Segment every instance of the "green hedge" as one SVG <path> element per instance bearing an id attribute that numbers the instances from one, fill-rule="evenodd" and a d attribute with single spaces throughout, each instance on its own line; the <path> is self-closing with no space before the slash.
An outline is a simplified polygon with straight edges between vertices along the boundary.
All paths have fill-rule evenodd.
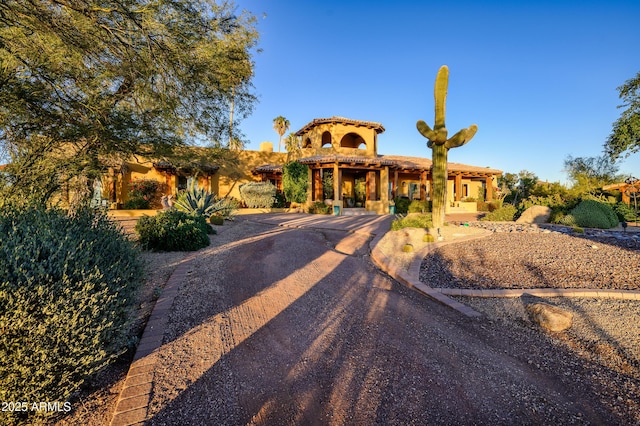
<path id="1" fill-rule="evenodd" d="M 581 227 L 607 229 L 612 228 L 617 226 L 619 222 L 616 214 L 609 204 L 604 203 L 594 200 L 588 199 L 582 201 L 573 209 L 572 209 L 570 214 L 575 220 L 575 224 Z"/>
<path id="2" fill-rule="evenodd" d="M 213 229 L 207 224 L 206 220 L 203 216 L 191 215 L 184 212 L 173 209 L 160 212 L 155 216 L 144 216 L 140 218 L 136 224 L 135 229 L 139 236 L 139 242 L 146 250 L 167 251 L 194 251 L 210 245 L 208 234 L 213 233 Z"/>
<path id="3" fill-rule="evenodd" d="M 88 210 L 81 211 L 71 216 L 62 211 L 31 207 L 20 210 L 5 207 L 0 213 L 0 373 L 0 401 L 65 401 L 93 374 L 126 350 L 131 340 L 127 334 L 131 310 L 142 272 L 142 265 L 138 251 L 107 217 Z"/>

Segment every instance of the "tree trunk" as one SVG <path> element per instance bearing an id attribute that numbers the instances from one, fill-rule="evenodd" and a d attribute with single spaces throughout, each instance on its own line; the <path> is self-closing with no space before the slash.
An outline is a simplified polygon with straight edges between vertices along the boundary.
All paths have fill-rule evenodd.
<path id="1" fill-rule="evenodd" d="M 437 229 L 444 225 L 444 221 L 446 205 L 447 179 L 447 161 L 448 149 L 443 145 L 433 144 L 432 149 L 432 160 L 433 164 L 432 171 L 433 188 L 432 195 L 432 217 L 433 227 Z"/>

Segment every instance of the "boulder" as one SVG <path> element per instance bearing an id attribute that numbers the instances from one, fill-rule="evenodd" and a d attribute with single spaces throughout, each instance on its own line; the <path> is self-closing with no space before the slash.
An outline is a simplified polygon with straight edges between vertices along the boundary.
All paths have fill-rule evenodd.
<path id="1" fill-rule="evenodd" d="M 533 321 L 547 330 L 557 332 L 565 330 L 571 327 L 572 325 L 573 314 L 572 313 L 557 307 L 546 303 L 535 303 L 526 305 L 526 309 Z"/>
<path id="2" fill-rule="evenodd" d="M 516 223 L 536 224 L 547 223 L 551 215 L 551 208 L 547 206 L 532 206 L 524 211 L 521 216 L 517 219 Z"/>

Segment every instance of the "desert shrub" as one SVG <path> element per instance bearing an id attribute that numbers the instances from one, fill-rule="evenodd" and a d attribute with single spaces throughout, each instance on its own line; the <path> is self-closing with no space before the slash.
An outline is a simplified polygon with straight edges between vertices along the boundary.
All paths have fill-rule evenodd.
<path id="1" fill-rule="evenodd" d="M 143 269 L 138 251 L 105 215 L 82 209 L 70 215 L 60 210 L 29 207 L 19 210 L 5 207 L 0 213 L 0 332 L 2 343 L 0 347 L 0 401 L 65 401 L 92 375 L 125 351 L 132 340 L 128 335 L 130 313 Z"/>
<path id="2" fill-rule="evenodd" d="M 240 185 L 239 190 L 241 198 L 245 205 L 249 208 L 271 208 L 274 204 L 276 192 L 276 188 L 271 182 L 251 182 Z"/>
<path id="3" fill-rule="evenodd" d="M 144 216 L 139 219 L 135 227 L 135 229 L 139 236 L 139 241 L 143 248 L 148 250 L 163 251 L 192 251 L 200 249 L 210 244 L 208 234 L 213 232 L 203 216 L 195 216 L 174 209 L 160 212 L 155 216 Z"/>
<path id="4" fill-rule="evenodd" d="M 396 213 L 399 214 L 407 214 L 410 202 L 409 198 L 398 197 L 394 199 L 394 203 L 396 207 Z"/>
<path id="5" fill-rule="evenodd" d="M 220 216 L 210 216 L 209 220 L 211 224 L 220 226 L 224 224 L 224 218 Z"/>
<path id="6" fill-rule="evenodd" d="M 570 214 L 565 214 L 567 215 L 562 215 L 562 216 L 557 223 L 563 225 L 572 227 L 576 227 L 578 225 L 574 216 Z"/>
<path id="7" fill-rule="evenodd" d="M 124 204 L 124 208 L 129 209 L 145 209 L 156 208 L 160 206 L 160 198 L 163 185 L 161 182 L 151 179 L 135 179 L 129 184 L 128 199 Z"/>
<path id="8" fill-rule="evenodd" d="M 613 207 L 614 211 L 618 217 L 618 221 L 625 221 L 630 222 L 636 220 L 636 214 L 633 208 L 623 202 L 619 202 Z"/>
<path id="9" fill-rule="evenodd" d="M 309 213 L 316 214 L 330 214 L 332 211 L 332 206 L 328 205 L 321 201 L 316 201 L 316 202 L 312 204 L 309 208 Z"/>
<path id="10" fill-rule="evenodd" d="M 486 212 L 490 211 L 489 210 L 489 203 L 485 202 L 487 201 L 482 201 L 478 200 L 477 202 L 476 200 L 476 205 L 477 211 Z"/>
<path id="11" fill-rule="evenodd" d="M 608 229 L 618 225 L 618 217 L 611 207 L 611 206 L 605 203 L 589 199 L 587 199 L 580 202 L 575 208 L 571 210 L 571 214 L 575 219 L 577 225 L 581 227 Z"/>
<path id="12" fill-rule="evenodd" d="M 567 214 L 578 204 L 579 200 L 568 196 L 564 196 L 558 192 L 553 194 L 544 196 L 531 196 L 518 204 L 518 210 L 515 217 L 517 219 L 527 209 L 535 205 L 551 207 L 551 215 L 549 221 L 552 223 L 559 223 L 563 216 Z"/>
<path id="13" fill-rule="evenodd" d="M 416 214 L 399 219 L 394 220 L 391 224 L 391 230 L 399 230 L 405 228 L 411 227 L 416 228 L 432 228 L 432 217 L 430 213 L 426 214 Z"/>
<path id="14" fill-rule="evenodd" d="M 424 213 L 431 212 L 431 201 L 414 200 L 409 203 L 408 209 L 408 213 Z"/>
<path id="15" fill-rule="evenodd" d="M 486 221 L 513 221 L 517 211 L 516 207 L 511 204 L 506 204 L 500 208 L 491 212 L 487 213 L 481 220 Z"/>
<path id="16" fill-rule="evenodd" d="M 283 166 L 283 172 L 282 181 L 283 191 L 286 199 L 290 202 L 304 203 L 307 199 L 307 193 L 308 173 L 309 167 L 296 161 L 292 161 Z"/>
<path id="17" fill-rule="evenodd" d="M 287 201 L 282 191 L 276 191 L 275 198 L 275 200 L 273 204 L 273 207 L 278 208 L 285 208 L 287 205 Z"/>

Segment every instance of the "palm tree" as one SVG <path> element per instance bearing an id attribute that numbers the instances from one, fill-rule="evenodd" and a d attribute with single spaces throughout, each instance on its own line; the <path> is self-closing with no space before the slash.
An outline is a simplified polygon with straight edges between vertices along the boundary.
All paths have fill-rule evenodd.
<path id="1" fill-rule="evenodd" d="M 273 126 L 274 130 L 278 133 L 280 138 L 278 148 L 278 152 L 280 152 L 280 148 L 282 143 L 282 138 L 285 133 L 286 133 L 290 126 L 290 123 L 285 117 L 281 116 L 277 116 L 273 121 Z"/>
<path id="2" fill-rule="evenodd" d="M 290 132 L 285 141 L 285 148 L 287 152 L 287 163 L 290 158 L 296 159 L 300 156 L 301 148 L 300 138 L 294 134 L 296 133 Z"/>

